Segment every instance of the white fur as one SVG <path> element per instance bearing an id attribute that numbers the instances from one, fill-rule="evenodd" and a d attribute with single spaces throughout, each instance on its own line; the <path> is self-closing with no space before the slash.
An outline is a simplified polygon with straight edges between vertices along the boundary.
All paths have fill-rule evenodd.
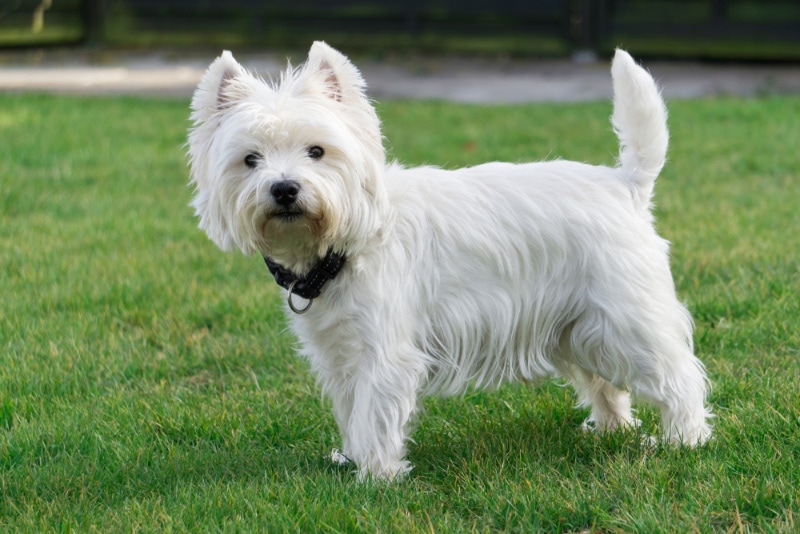
<path id="1" fill-rule="evenodd" d="M 649 208 L 654 182 L 664 163 L 668 138 L 665 107 L 651 76 L 619 49 L 611 66 L 615 91 L 613 123 L 621 142 L 620 163 L 613 168 L 563 161 L 523 164 L 493 163 L 452 171 L 431 167 L 407 168 L 385 161 L 378 118 L 368 100 L 360 73 L 343 55 L 319 41 L 312 46 L 307 63 L 269 84 L 244 71 L 227 51 L 211 65 L 195 93 L 189 146 L 196 210 L 201 226 L 220 247 L 265 255 L 302 275 L 330 248 L 348 256 L 343 272 L 327 284 L 306 315 L 291 315 L 291 323 L 323 391 L 330 400 L 344 441 L 334 460 L 352 459 L 362 474 L 391 479 L 410 470 L 405 447 L 424 394 L 459 394 L 472 387 L 491 388 L 512 380 L 535 381 L 558 375 L 570 379 L 582 403 L 592 410 L 586 426 L 602 431 L 637 423 L 631 412 L 630 391 L 661 408 L 665 440 L 698 445 L 711 435 L 705 403 L 707 381 L 703 366 L 693 353 L 691 317 L 676 296 L 668 262 L 668 243 L 655 233 Z M 300 184 L 298 220 L 281 219 L 269 185 L 287 178 Z M 250 152 L 263 156 L 255 170 L 242 163 Z M 308 156 L 308 146 L 321 146 L 326 154 L 316 161 Z"/>

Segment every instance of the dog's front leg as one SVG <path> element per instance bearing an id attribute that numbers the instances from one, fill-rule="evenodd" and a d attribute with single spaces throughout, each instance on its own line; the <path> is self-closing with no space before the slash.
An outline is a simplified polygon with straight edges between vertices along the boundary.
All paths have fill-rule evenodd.
<path id="1" fill-rule="evenodd" d="M 350 444 L 350 439 L 348 429 L 353 406 L 353 393 L 347 389 L 343 388 L 329 393 L 329 397 L 332 403 L 333 413 L 335 419 L 342 439 L 342 449 L 333 449 L 331 456 L 331 460 L 338 465 L 344 465 L 348 463 L 352 460 L 353 455 Z"/>
<path id="2" fill-rule="evenodd" d="M 390 480 L 394 480 L 411 470 L 411 464 L 405 459 L 406 443 L 417 408 L 417 399 L 418 373 L 407 372 L 392 365 L 387 368 L 365 370 L 354 385 L 352 401 L 352 409 L 346 427 L 342 429 L 345 452 L 358 466 L 360 479 L 369 476 Z"/>

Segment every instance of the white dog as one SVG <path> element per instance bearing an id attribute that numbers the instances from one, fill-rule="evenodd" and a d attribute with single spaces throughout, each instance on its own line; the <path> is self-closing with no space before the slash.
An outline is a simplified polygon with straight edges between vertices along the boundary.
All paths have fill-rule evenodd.
<path id="1" fill-rule="evenodd" d="M 585 426 L 601 432 L 638 423 L 631 411 L 630 392 L 660 408 L 665 440 L 692 446 L 703 443 L 711 434 L 705 402 L 707 381 L 703 366 L 693 353 L 691 316 L 677 298 L 669 266 L 668 243 L 654 231 L 650 206 L 654 183 L 664 163 L 668 140 L 665 107 L 653 80 L 625 51 L 617 50 L 611 69 L 615 94 L 612 122 L 621 142 L 619 164 L 612 168 L 559 160 L 527 164 L 491 163 L 453 171 L 432 167 L 407 168 L 386 162 L 379 120 L 366 95 L 363 77 L 345 56 L 321 42 L 315 42 L 305 64 L 268 83 L 245 71 L 227 51 L 209 67 L 194 96 L 189 148 L 198 224 L 221 249 L 263 254 L 278 283 L 287 288 L 292 326 L 325 395 L 330 399 L 342 439 L 341 453 L 334 451 L 334 460 L 355 462 L 361 475 L 391 479 L 410 470 L 405 448 L 424 394 L 459 394 L 472 387 L 492 388 L 513 380 L 535 381 L 557 375 L 568 379 L 591 414 Z"/>

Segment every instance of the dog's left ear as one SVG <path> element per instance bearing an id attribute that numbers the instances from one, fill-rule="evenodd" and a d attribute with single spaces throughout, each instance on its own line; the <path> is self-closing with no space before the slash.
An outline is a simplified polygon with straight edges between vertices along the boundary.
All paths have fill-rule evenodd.
<path id="1" fill-rule="evenodd" d="M 324 85 L 326 94 L 331 98 L 337 101 L 343 101 L 354 96 L 361 98 L 365 96 L 366 83 L 358 69 L 351 63 L 347 57 L 322 41 L 315 41 L 310 49 L 305 68 L 308 73 Z"/>

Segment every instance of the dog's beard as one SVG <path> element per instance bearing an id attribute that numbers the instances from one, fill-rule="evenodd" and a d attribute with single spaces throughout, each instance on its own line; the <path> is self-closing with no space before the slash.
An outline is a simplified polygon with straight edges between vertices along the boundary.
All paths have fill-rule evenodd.
<path id="1" fill-rule="evenodd" d="M 267 256 L 287 266 L 301 270 L 308 264 L 313 262 L 324 254 L 330 245 L 331 223 L 336 218 L 330 216 L 325 203 L 312 202 L 308 199 L 288 206 L 278 206 L 259 191 L 264 188 L 258 187 L 249 192 L 243 192 L 238 198 L 234 207 L 237 224 L 233 230 L 242 249 L 258 253 L 262 256 Z"/>

